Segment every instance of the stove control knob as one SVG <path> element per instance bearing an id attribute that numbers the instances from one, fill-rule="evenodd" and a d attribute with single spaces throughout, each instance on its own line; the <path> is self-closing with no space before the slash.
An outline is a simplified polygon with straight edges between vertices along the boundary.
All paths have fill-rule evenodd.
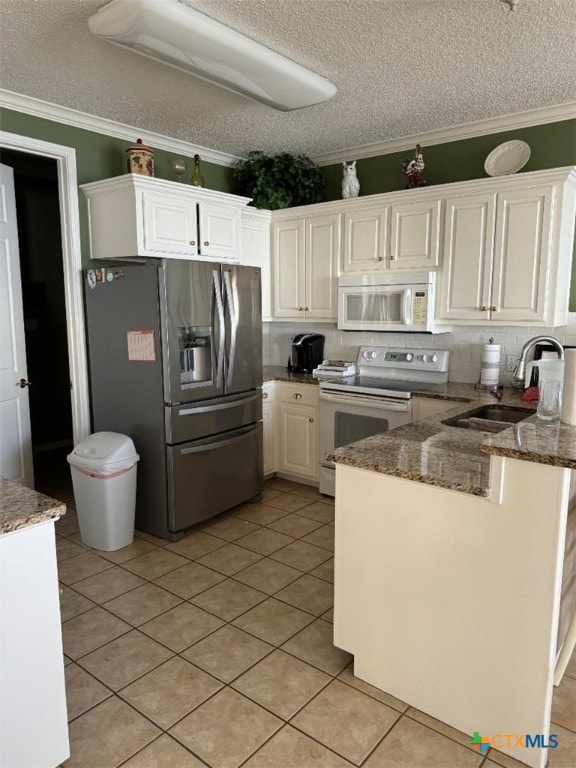
<path id="1" fill-rule="evenodd" d="M 366 350 L 363 353 L 363 358 L 367 360 L 370 359 L 371 355 L 370 351 Z"/>
<path id="2" fill-rule="evenodd" d="M 421 358 L 422 362 L 427 363 L 429 359 L 428 355 L 427 354 L 423 354 Z"/>
<path id="3" fill-rule="evenodd" d="M 411 353 L 407 353 L 405 357 L 405 359 L 407 362 L 411 362 L 413 359 L 413 354 Z"/>
<path id="4" fill-rule="evenodd" d="M 372 359 L 376 359 L 377 357 L 377 353 L 374 351 L 370 353 L 370 358 Z"/>
<path id="5" fill-rule="evenodd" d="M 438 356 L 435 354 L 433 354 L 431 358 L 432 363 L 434 363 L 438 362 Z"/>

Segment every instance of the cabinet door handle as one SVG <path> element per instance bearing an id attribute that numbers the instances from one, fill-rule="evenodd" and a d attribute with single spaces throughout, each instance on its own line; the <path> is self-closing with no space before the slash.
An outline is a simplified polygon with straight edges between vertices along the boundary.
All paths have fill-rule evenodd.
<path id="1" fill-rule="evenodd" d="M 309 311 L 309 309 L 310 308 L 306 307 L 305 306 L 304 311 Z"/>
<path id="2" fill-rule="evenodd" d="M 191 240 L 190 243 L 191 246 L 195 246 L 196 245 L 196 241 L 195 240 Z"/>
<path id="3" fill-rule="evenodd" d="M 383 261 L 383 257 L 382 256 L 378 256 L 380 257 L 377 257 L 378 262 L 379 261 Z M 390 258 L 392 259 L 394 258 L 392 254 Z"/>
<path id="4" fill-rule="evenodd" d="M 268 398 L 269 395 L 268 392 L 264 392 L 263 391 L 262 396 L 263 399 Z"/>
<path id="5" fill-rule="evenodd" d="M 310 423 L 313 423 L 314 422 L 314 418 L 310 417 L 309 420 Z"/>
<path id="6" fill-rule="evenodd" d="M 210 242 L 209 244 L 209 241 L 204 241 L 204 246 L 209 246 Z"/>
<path id="7" fill-rule="evenodd" d="M 481 306 L 480 309 L 480 311 L 489 311 L 490 309 L 490 307 L 486 306 Z"/>
<path id="8" fill-rule="evenodd" d="M 298 307 L 298 311 L 304 311 L 304 308 L 302 307 Z"/>
<path id="9" fill-rule="evenodd" d="M 496 312 L 498 311 L 498 308 L 495 306 L 491 306 L 490 309 L 491 311 Z"/>
<path id="10" fill-rule="evenodd" d="M 295 399 L 298 400 L 302 398 L 302 394 L 297 392 L 293 395 L 294 400 Z"/>

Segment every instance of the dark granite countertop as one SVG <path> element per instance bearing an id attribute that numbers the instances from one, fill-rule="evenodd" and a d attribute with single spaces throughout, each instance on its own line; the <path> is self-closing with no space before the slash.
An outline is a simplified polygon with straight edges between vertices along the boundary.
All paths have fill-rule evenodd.
<path id="1" fill-rule="evenodd" d="M 449 382 L 425 391 L 412 390 L 415 398 L 442 399 L 458 402 L 453 408 L 422 420 L 351 444 L 338 449 L 328 456 L 335 462 L 481 496 L 487 496 L 489 492 L 491 454 L 562 467 L 576 469 L 576 427 L 559 424 L 545 424 L 535 414 L 535 403 L 522 401 L 520 392 L 511 388 L 503 388 L 502 406 L 522 407 L 534 411 L 534 415 L 495 434 L 479 429 L 464 429 L 447 425 L 442 422 L 483 405 L 498 405 L 498 401 L 487 392 L 476 390 L 473 384 Z M 282 366 L 265 366 L 264 381 L 284 381 L 317 385 L 319 381 L 310 375 L 290 374 Z"/>
<path id="2" fill-rule="evenodd" d="M 64 503 L 60 502 L 19 484 L 0 478 L 0 534 L 8 533 L 51 520 L 55 520 L 63 516 L 67 510 Z"/>
<path id="3" fill-rule="evenodd" d="M 412 393 L 416 397 L 420 397 L 458 401 L 458 405 L 443 412 L 391 431 L 368 438 L 338 449 L 328 456 L 335 462 L 408 479 L 479 496 L 487 496 L 489 492 L 490 472 L 490 453 L 511 454 L 502 452 L 510 449 L 508 442 L 500 443 L 506 435 L 513 435 L 520 425 L 515 425 L 496 435 L 477 429 L 463 429 L 442 423 L 482 405 L 520 406 L 535 411 L 535 403 L 522 402 L 520 392 L 505 387 L 500 404 L 487 392 L 477 391 L 472 384 L 447 383 L 430 392 Z M 537 418 L 534 414 L 521 424 L 532 429 Z"/>
<path id="4" fill-rule="evenodd" d="M 311 374 L 303 374 L 288 372 L 285 366 L 274 366 L 268 365 L 263 367 L 263 382 L 278 381 L 301 384 L 307 384 L 318 385 L 318 379 L 313 377 Z"/>

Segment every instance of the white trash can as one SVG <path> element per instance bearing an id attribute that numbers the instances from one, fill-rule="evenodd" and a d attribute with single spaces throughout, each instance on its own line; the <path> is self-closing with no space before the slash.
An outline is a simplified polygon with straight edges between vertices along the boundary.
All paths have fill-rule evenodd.
<path id="1" fill-rule="evenodd" d="M 99 432 L 90 436 L 80 443 L 67 458 L 70 464 L 81 539 L 87 545 L 98 550 L 111 551 L 125 547 L 132 543 L 134 538 L 137 463 L 139 459 L 133 442 L 127 435 L 111 432 Z"/>

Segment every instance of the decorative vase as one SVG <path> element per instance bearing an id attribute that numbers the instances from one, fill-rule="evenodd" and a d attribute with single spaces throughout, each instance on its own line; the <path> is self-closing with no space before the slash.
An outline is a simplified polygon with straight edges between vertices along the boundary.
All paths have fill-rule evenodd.
<path id="1" fill-rule="evenodd" d="M 144 145 L 141 139 L 137 139 L 137 143 L 126 150 L 127 164 L 127 172 L 152 177 L 154 177 L 154 150 Z"/>
<path id="2" fill-rule="evenodd" d="M 191 182 L 192 186 L 200 187 L 204 187 L 205 182 L 200 167 L 200 157 L 197 153 L 194 157 L 194 170 L 191 178 Z"/>

